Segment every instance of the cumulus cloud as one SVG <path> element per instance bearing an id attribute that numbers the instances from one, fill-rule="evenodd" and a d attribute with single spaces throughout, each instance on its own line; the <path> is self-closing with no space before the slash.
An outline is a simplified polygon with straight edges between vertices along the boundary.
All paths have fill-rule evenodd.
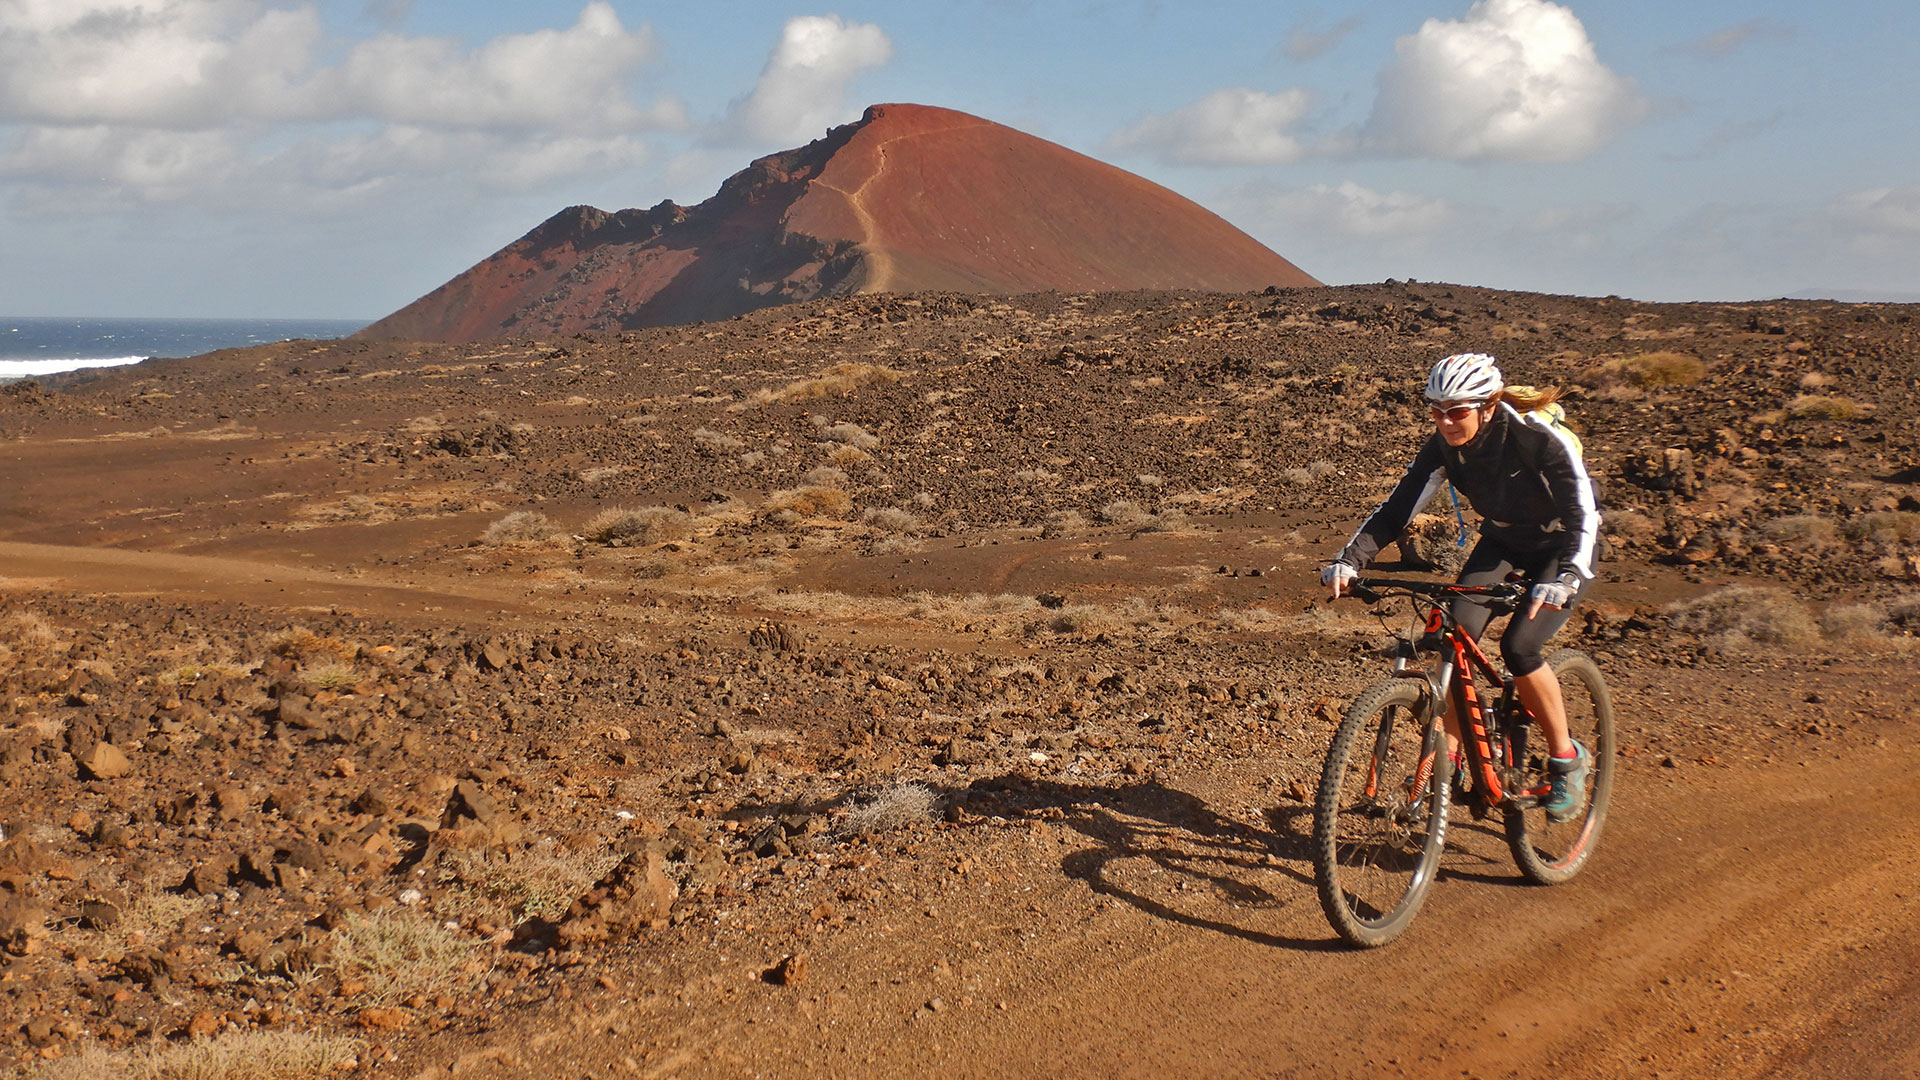
<path id="1" fill-rule="evenodd" d="M 1273 94 L 1244 88 L 1219 89 L 1194 104 L 1171 113 L 1150 116 L 1112 138 L 1114 148 L 1147 150 L 1167 161 L 1188 164 L 1268 164 L 1293 162 L 1304 156 L 1305 148 L 1291 132 L 1311 110 L 1312 96 L 1299 88 Z"/>
<path id="2" fill-rule="evenodd" d="M 273 6 L 260 0 L 0 0 L 0 174 L 24 183 L 70 183 L 154 203 L 200 196 L 223 200 L 235 185 L 263 185 L 285 193 L 289 175 L 302 190 L 370 191 L 386 177 L 439 175 L 460 167 L 475 169 L 477 186 L 516 192 L 561 178 L 631 165 L 647 156 L 640 133 L 685 125 L 685 109 L 674 99 L 637 105 L 629 86 L 656 53 L 653 32 L 645 26 L 628 29 L 605 0 L 584 4 L 573 26 L 500 36 L 470 47 L 450 38 L 384 33 L 348 46 L 335 63 L 322 59 L 327 33 L 313 5 Z M 406 15 L 406 3 L 368 3 L 366 14 L 396 19 Z"/>
<path id="3" fill-rule="evenodd" d="M 788 21 L 753 90 L 730 107 L 727 128 L 737 136 L 785 143 L 816 138 L 832 125 L 852 118 L 845 115 L 844 96 L 848 84 L 860 71 L 885 65 L 892 57 L 892 42 L 877 24 L 847 23 L 837 15 L 792 17 Z"/>
<path id="4" fill-rule="evenodd" d="M 1853 251 L 1876 256 L 1911 252 L 1920 240 L 1920 185 L 1872 188 L 1845 194 L 1829 203 L 1816 218 L 1816 232 L 1840 238 Z"/>
<path id="5" fill-rule="evenodd" d="M 1381 73 L 1374 110 L 1362 134 L 1368 148 L 1391 155 L 1433 157 L 1466 161 L 1565 162 L 1589 155 L 1647 113 L 1647 103 L 1631 83 L 1601 63 L 1583 25 L 1568 8 L 1542 0 L 1480 0 L 1457 22 L 1430 18 L 1416 33 L 1398 39 L 1393 62 Z"/>
<path id="6" fill-rule="evenodd" d="M 530 127 L 629 132 L 684 122 L 672 101 L 644 109 L 630 103 L 625 84 L 654 52 L 653 33 L 646 27 L 628 31 L 605 0 L 586 4 L 574 26 L 499 37 L 468 51 L 453 39 L 385 34 L 357 44 L 338 67 L 317 66 L 315 53 L 325 31 L 313 6 L 278 10 L 251 0 L 69 0 L 56 6 L 45 0 L 0 0 L 0 116 L 25 122 L 211 128 L 245 120 L 368 120 L 481 128 Z"/>
<path id="7" fill-rule="evenodd" d="M 1319 28 L 1316 20 L 1303 21 L 1291 27 L 1282 46 L 1282 53 L 1289 59 L 1302 62 L 1316 58 L 1332 50 L 1363 23 L 1361 16 L 1351 16 L 1326 29 Z"/>
<path id="8" fill-rule="evenodd" d="M 1446 200 L 1404 191 L 1377 191 L 1349 179 L 1336 185 L 1319 184 L 1302 189 L 1275 192 L 1266 198 L 1271 218 L 1330 235 L 1366 239 L 1414 237 L 1439 232 L 1453 224 L 1458 210 Z"/>
<path id="9" fill-rule="evenodd" d="M 642 110 L 628 101 L 622 85 L 655 48 L 649 29 L 625 30 L 610 4 L 598 2 L 587 5 L 572 28 L 498 37 L 467 53 L 452 39 L 385 34 L 357 46 L 329 80 L 340 87 L 337 99 L 359 114 L 400 123 L 487 128 L 515 127 L 610 132 L 671 126 L 685 120 L 677 104 L 669 102 Z"/>

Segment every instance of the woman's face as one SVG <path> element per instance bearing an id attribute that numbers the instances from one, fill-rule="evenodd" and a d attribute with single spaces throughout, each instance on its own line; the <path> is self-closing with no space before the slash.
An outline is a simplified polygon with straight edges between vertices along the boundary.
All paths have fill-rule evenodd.
<path id="1" fill-rule="evenodd" d="M 1450 446 L 1459 447 L 1471 442 L 1478 434 L 1482 426 L 1492 419 L 1493 403 L 1463 402 L 1444 402 L 1430 405 L 1430 412 L 1441 435 Z"/>

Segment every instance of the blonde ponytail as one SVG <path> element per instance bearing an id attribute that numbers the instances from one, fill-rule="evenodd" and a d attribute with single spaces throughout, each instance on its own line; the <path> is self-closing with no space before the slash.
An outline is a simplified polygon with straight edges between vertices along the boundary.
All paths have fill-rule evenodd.
<path id="1" fill-rule="evenodd" d="M 1524 413 L 1543 409 L 1564 397 L 1568 391 L 1558 386 L 1538 387 L 1526 385 L 1508 385 L 1494 397 L 1494 401 L 1509 403 L 1516 411 Z"/>

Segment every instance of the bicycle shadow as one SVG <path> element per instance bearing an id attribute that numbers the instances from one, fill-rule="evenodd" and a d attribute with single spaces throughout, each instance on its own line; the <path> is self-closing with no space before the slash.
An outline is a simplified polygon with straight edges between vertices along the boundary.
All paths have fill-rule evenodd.
<path id="1" fill-rule="evenodd" d="M 1281 807 L 1266 813 L 1267 830 L 1222 816 L 1195 795 L 1152 780 L 1117 786 L 1006 777 L 980 781 L 954 794 L 963 801 L 968 793 L 1016 787 L 1019 803 L 1032 812 L 1091 841 L 1092 845 L 1064 856 L 1060 863 L 1063 873 L 1086 884 L 1093 893 L 1127 904 L 1153 917 L 1271 947 L 1307 952 L 1343 949 L 1337 939 L 1296 937 L 1260 930 L 1219 913 L 1220 907 L 1275 911 L 1292 901 L 1260 880 L 1277 876 L 1312 893 L 1310 807 Z"/>

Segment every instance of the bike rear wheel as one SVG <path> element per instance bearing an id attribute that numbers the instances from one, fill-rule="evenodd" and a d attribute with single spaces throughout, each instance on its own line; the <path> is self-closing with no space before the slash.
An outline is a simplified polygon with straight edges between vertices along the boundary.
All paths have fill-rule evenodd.
<path id="1" fill-rule="evenodd" d="M 1566 709 L 1570 736 L 1586 747 L 1592 756 L 1584 813 L 1564 823 L 1551 822 L 1538 798 L 1521 797 L 1505 811 L 1505 829 L 1510 848 L 1522 875 L 1536 884 L 1551 885 L 1563 883 L 1574 877 L 1591 857 L 1604 827 L 1610 803 L 1617 749 L 1609 692 L 1597 664 L 1584 653 L 1563 649 L 1548 661 L 1558 680 Z M 1536 745 L 1521 766 L 1518 787 L 1522 792 L 1543 788 L 1549 781 L 1545 736 L 1537 731 L 1530 741 Z"/>
<path id="2" fill-rule="evenodd" d="M 1424 685 L 1403 678 L 1377 684 L 1361 694 L 1348 709 L 1329 748 L 1315 804 L 1313 846 L 1317 890 L 1329 922 L 1344 940 L 1361 948 L 1387 944 L 1403 932 L 1417 913 L 1436 876 L 1445 841 L 1450 773 L 1441 726 L 1420 708 Z"/>

